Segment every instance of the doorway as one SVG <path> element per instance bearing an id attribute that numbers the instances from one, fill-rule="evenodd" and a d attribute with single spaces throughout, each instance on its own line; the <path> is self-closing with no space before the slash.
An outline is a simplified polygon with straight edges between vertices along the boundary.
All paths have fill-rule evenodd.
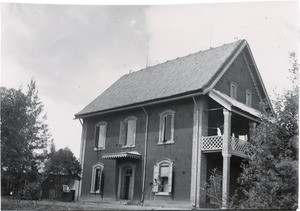
<path id="1" fill-rule="evenodd" d="M 132 163 L 124 163 L 119 166 L 119 174 L 118 193 L 118 199 L 124 200 L 128 200 L 132 201 L 133 200 L 134 188 L 134 183 L 135 169 L 135 165 Z"/>
<path id="2" fill-rule="evenodd" d="M 122 195 L 121 199 L 123 199 L 128 200 L 129 198 L 130 190 L 130 186 L 132 175 L 132 168 L 129 166 L 128 166 L 123 169 L 123 182 Z"/>

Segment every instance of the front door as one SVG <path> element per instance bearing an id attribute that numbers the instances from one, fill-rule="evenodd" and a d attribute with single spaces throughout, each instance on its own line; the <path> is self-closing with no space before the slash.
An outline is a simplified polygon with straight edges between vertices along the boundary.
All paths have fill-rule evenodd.
<path id="1" fill-rule="evenodd" d="M 131 185 L 132 175 L 132 168 L 130 166 L 123 168 L 123 182 L 122 187 L 123 185 L 122 190 L 122 199 L 124 199 L 128 200 L 129 198 Z"/>
<path id="2" fill-rule="evenodd" d="M 134 186 L 134 179 L 135 169 L 135 165 L 131 164 L 132 163 L 128 164 L 129 163 L 121 165 L 120 164 L 119 171 L 118 196 L 119 199 L 124 200 L 128 200 L 132 201 L 133 200 Z"/>

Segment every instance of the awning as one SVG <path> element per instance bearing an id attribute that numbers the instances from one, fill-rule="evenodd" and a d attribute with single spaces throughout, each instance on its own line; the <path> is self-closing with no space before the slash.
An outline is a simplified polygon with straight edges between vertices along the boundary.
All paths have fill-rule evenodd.
<path id="1" fill-rule="evenodd" d="M 125 152 L 109 153 L 105 154 L 101 157 L 104 159 L 114 159 L 112 160 L 117 159 L 124 158 L 139 159 L 141 158 L 141 154 L 140 154 L 136 151 L 132 151 L 130 152 Z"/>

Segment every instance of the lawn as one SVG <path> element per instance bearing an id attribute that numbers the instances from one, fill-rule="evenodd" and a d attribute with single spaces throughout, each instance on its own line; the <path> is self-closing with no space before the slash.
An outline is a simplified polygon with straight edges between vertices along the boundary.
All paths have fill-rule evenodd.
<path id="1" fill-rule="evenodd" d="M 133 206 L 117 204 L 107 204 L 87 202 L 63 202 L 57 201 L 43 200 L 39 201 L 31 200 L 26 200 L 6 199 L 1 199 L 1 210 L 150 210 L 154 208 L 138 206 Z"/>

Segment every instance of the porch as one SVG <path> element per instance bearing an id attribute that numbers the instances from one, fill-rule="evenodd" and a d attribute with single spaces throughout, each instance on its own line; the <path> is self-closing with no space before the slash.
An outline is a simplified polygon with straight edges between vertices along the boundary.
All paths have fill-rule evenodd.
<path id="1" fill-rule="evenodd" d="M 224 140 L 224 135 L 218 135 L 214 136 L 203 136 L 202 139 L 202 149 L 203 153 L 209 153 L 218 152 L 222 152 Z M 246 157 L 245 153 L 247 146 L 247 141 L 243 140 L 240 139 L 233 136 L 230 136 L 229 145 L 229 153 L 236 156 L 245 158 Z"/>

